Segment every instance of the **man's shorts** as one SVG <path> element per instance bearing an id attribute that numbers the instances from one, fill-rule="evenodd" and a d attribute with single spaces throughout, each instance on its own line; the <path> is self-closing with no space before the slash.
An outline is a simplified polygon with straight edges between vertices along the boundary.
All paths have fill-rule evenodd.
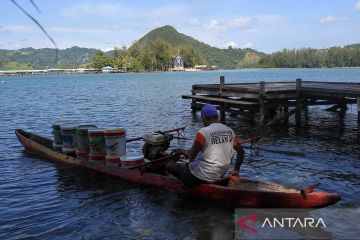
<path id="1" fill-rule="evenodd" d="M 191 173 L 189 169 L 188 164 L 182 163 L 176 163 L 179 171 L 180 176 L 179 176 L 181 181 L 187 186 L 185 187 L 195 187 L 201 184 L 206 183 L 206 181 L 204 181 L 196 177 Z"/>

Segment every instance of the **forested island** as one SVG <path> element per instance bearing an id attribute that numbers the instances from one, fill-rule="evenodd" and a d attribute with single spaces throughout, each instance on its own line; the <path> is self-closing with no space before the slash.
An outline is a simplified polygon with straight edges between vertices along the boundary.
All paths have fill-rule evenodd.
<path id="1" fill-rule="evenodd" d="M 16 50 L 0 50 L 0 70 L 15 70 L 61 68 L 101 68 L 107 66 L 128 71 L 167 71 L 171 69 L 174 58 L 178 56 L 182 57 L 185 68 L 193 68 L 197 65 L 215 66 L 222 69 L 265 68 L 302 68 L 345 67 L 360 67 L 360 44 L 355 44 L 342 47 L 333 47 L 326 49 L 314 49 L 310 48 L 294 49 L 286 49 L 271 54 L 267 54 L 248 48 L 245 49 L 229 47 L 225 49 L 216 48 L 181 33 L 171 26 L 166 26 L 152 30 L 129 47 L 124 46 L 116 47 L 112 51 L 104 52 L 100 50 L 94 49 L 75 47 L 57 51 L 49 48 L 39 49 L 27 48 Z"/>

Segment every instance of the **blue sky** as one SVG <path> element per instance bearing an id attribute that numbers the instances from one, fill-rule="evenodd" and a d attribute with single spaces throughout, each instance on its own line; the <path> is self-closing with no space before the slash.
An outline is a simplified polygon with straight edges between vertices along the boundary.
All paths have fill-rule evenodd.
<path id="1" fill-rule="evenodd" d="M 335 46 L 342 46 L 354 43 L 360 43 L 360 0 L 228 0 L 216 0 L 168 1 L 159 0 L 153 1 L 147 0 L 99 1 L 86 0 L 80 1 L 56 1 L 34 0 L 42 12 L 38 13 L 28 0 L 16 0 L 43 25 L 54 39 L 60 49 L 76 46 L 96 48 L 104 50 L 111 50 L 116 46 L 129 45 L 154 28 L 166 25 L 172 25 L 180 32 L 216 47 L 225 48 L 229 45 L 242 48 L 249 47 L 268 53 L 280 50 L 284 48 L 299 48 L 303 47 L 324 48 Z M 0 49 L 16 49 L 26 47 L 40 48 L 53 46 L 40 29 L 9 0 L 1 1 L 0 15 Z"/>

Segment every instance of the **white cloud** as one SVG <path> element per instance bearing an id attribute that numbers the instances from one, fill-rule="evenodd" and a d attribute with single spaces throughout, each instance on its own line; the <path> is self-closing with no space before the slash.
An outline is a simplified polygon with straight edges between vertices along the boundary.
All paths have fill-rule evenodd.
<path id="1" fill-rule="evenodd" d="M 99 3 L 89 4 L 86 3 L 82 4 L 76 4 L 62 11 L 62 15 L 66 17 L 74 18 L 86 15 L 100 17 L 112 17 L 120 15 L 123 11 L 123 7 L 120 4 L 100 2 Z"/>
<path id="2" fill-rule="evenodd" d="M 221 31 L 225 31 L 227 30 L 226 25 L 220 23 L 216 20 L 211 20 L 209 23 L 205 24 L 204 25 L 205 28 L 210 30 Z"/>
<path id="3" fill-rule="evenodd" d="M 93 34 L 99 34 L 112 33 L 122 31 L 128 31 L 118 26 L 113 26 L 101 28 L 77 28 L 71 27 L 55 26 L 53 27 L 45 27 L 45 28 L 50 34 L 53 33 L 72 33 Z M 18 25 L 3 25 L 1 26 L 0 27 L 0 32 L 4 32 L 23 33 L 34 33 L 41 32 L 41 31 L 38 27 L 34 26 Z"/>
<path id="4" fill-rule="evenodd" d="M 346 20 L 347 19 L 346 17 L 332 16 L 327 16 L 329 17 L 322 18 L 320 21 L 321 24 L 329 24 L 337 22 Z"/>
<path id="5" fill-rule="evenodd" d="M 114 47 L 106 47 L 103 49 L 105 52 L 114 50 Z"/>
<path id="6" fill-rule="evenodd" d="M 225 23 L 220 22 L 216 20 L 212 20 L 208 23 L 203 25 L 206 29 L 218 31 L 227 31 L 231 29 L 238 28 L 244 28 L 248 27 L 256 21 L 252 18 L 248 17 L 241 17 L 239 18 L 235 18 L 230 20 Z"/>
<path id="7" fill-rule="evenodd" d="M 228 42 L 225 47 L 227 47 L 232 46 L 230 47 L 235 48 L 237 45 L 235 42 L 231 41 L 232 42 Z"/>
<path id="8" fill-rule="evenodd" d="M 173 20 L 180 17 L 182 15 L 187 11 L 185 6 L 161 6 L 163 7 L 158 7 L 151 9 L 142 9 L 144 10 L 138 9 L 128 9 L 126 13 L 130 16 L 141 17 L 157 19 L 164 19 L 169 18 Z"/>
<path id="9" fill-rule="evenodd" d="M 187 11 L 185 7 L 181 5 L 177 6 L 163 6 L 152 8 L 138 8 L 132 7 L 128 5 L 122 5 L 117 3 L 107 2 L 103 2 L 99 1 L 94 3 L 89 3 L 75 4 L 61 11 L 61 14 L 66 17 L 73 18 L 100 17 L 105 19 L 114 18 L 119 19 L 123 19 L 136 18 L 137 21 L 141 21 L 138 19 L 174 19 L 174 16 L 179 16 L 183 15 Z"/>
<path id="10" fill-rule="evenodd" d="M 225 31 L 236 28 L 242 28 L 249 27 L 254 21 L 255 23 L 255 19 L 250 17 L 241 17 L 239 18 L 235 18 L 230 20 L 226 22 L 220 22 L 216 20 L 211 20 L 209 23 L 205 24 L 204 25 L 205 28 L 210 30 L 221 31 Z"/>
<path id="11" fill-rule="evenodd" d="M 230 28 L 241 28 L 249 26 L 253 21 L 253 19 L 249 17 L 239 17 L 241 18 L 236 18 L 231 20 L 227 22 L 227 26 Z"/>
<path id="12" fill-rule="evenodd" d="M 360 1 L 358 1 L 355 6 L 355 9 L 360 10 Z"/>
<path id="13" fill-rule="evenodd" d="M 81 28 L 63 27 L 52 27 L 48 28 L 48 30 L 49 33 L 72 33 L 91 34 L 102 34 L 114 32 L 114 31 L 108 28 L 99 29 L 95 28 Z"/>
<path id="14" fill-rule="evenodd" d="M 113 26 L 107 28 L 108 30 L 118 32 L 126 30 L 125 29 L 119 26 L 115 26 L 117 25 Z"/>
<path id="15" fill-rule="evenodd" d="M 38 31 L 42 31 L 38 28 L 33 26 L 17 25 L 2 25 L 0 28 L 0 32 L 6 32 L 23 33 L 28 33 Z"/>
<path id="16" fill-rule="evenodd" d="M 219 26 L 219 24 L 217 20 L 212 20 L 207 24 L 205 24 L 205 27 L 211 29 L 211 28 L 215 28 Z"/>
<path id="17" fill-rule="evenodd" d="M 197 26 L 201 24 L 199 20 L 195 19 L 190 19 L 189 22 L 190 25 Z"/>
<path id="18" fill-rule="evenodd" d="M 241 46 L 241 48 L 253 48 L 253 46 L 254 46 L 252 42 L 247 42 L 247 43 Z"/>

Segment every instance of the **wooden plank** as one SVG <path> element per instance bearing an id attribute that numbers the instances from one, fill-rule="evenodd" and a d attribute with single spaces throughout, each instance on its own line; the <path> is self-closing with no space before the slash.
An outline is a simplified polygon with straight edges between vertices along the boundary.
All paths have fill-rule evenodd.
<path id="1" fill-rule="evenodd" d="M 292 94 L 288 93 L 279 93 L 275 94 L 269 93 L 271 94 L 266 94 L 266 99 L 268 100 L 285 99 L 294 99 L 298 96 L 297 95 L 296 93 L 290 93 Z"/>
<path id="2" fill-rule="evenodd" d="M 343 83 L 345 82 L 336 82 L 330 81 L 332 82 L 326 81 L 328 82 L 320 81 L 311 81 L 307 80 L 302 82 L 306 84 L 308 83 L 312 83 L 327 84 L 331 84 L 346 85 L 359 85 L 360 88 L 360 83 L 349 82 Z"/>
<path id="3" fill-rule="evenodd" d="M 340 84 L 318 82 L 314 83 L 304 82 L 301 91 L 303 93 L 307 91 L 328 92 L 334 93 L 333 92 L 345 94 L 358 95 L 360 96 L 360 83 L 355 84 L 354 83 L 350 84 L 346 83 Z M 247 83 L 242 84 L 224 84 L 223 89 L 223 93 L 227 92 L 227 94 L 232 96 L 237 95 L 235 93 L 257 93 L 260 89 L 260 84 L 254 84 L 250 85 Z M 265 92 L 266 94 L 271 93 L 277 94 L 283 92 L 291 92 L 296 91 L 296 87 L 295 83 L 268 83 Z M 201 93 L 201 91 L 212 92 L 213 91 L 214 93 L 218 92 L 220 88 L 219 85 L 213 84 L 211 85 L 194 85 L 194 90 L 199 91 L 198 93 Z"/>
<path id="4" fill-rule="evenodd" d="M 222 85 L 222 90 L 225 92 L 239 92 L 254 93 L 258 93 L 258 88 L 253 88 L 241 87 L 242 88 L 236 87 L 232 87 L 224 85 L 223 87 Z M 192 88 L 194 89 L 192 90 L 201 91 L 210 91 L 219 92 L 220 90 L 220 86 L 205 87 L 203 86 L 197 86 Z"/>
<path id="5" fill-rule="evenodd" d="M 313 88 L 312 90 L 308 89 L 303 89 L 303 96 L 316 97 L 320 98 L 323 97 L 343 98 L 353 98 L 360 97 L 360 92 L 358 93 L 352 93 L 346 92 L 348 93 L 333 91 L 326 90 L 328 91 L 314 90 Z"/>
<path id="6" fill-rule="evenodd" d="M 237 105 L 244 105 L 253 106 L 257 106 L 258 104 L 253 102 L 249 102 L 237 100 L 228 99 L 224 99 L 212 97 L 203 96 L 195 95 L 197 96 L 191 95 L 183 95 L 182 98 L 185 99 L 189 99 L 204 100 L 220 103 L 227 103 Z"/>
<path id="7" fill-rule="evenodd" d="M 269 102 L 268 101 L 267 106 L 274 107 L 281 105 L 289 107 L 294 107 L 296 106 L 296 102 L 294 101 L 281 101 L 279 102 Z M 307 106 L 321 106 L 334 105 L 338 103 L 335 101 L 322 100 L 318 100 L 318 101 L 312 103 Z M 346 104 L 355 104 L 357 103 L 356 99 L 347 99 L 346 102 Z"/>
<path id="8" fill-rule="evenodd" d="M 239 93 L 235 93 L 223 92 L 223 96 L 230 97 L 239 97 L 255 99 L 259 98 L 259 94 L 245 93 L 247 92 Z M 203 94 L 214 95 L 218 95 L 219 92 L 217 91 L 203 91 L 193 90 L 192 92 L 196 94 Z"/>

